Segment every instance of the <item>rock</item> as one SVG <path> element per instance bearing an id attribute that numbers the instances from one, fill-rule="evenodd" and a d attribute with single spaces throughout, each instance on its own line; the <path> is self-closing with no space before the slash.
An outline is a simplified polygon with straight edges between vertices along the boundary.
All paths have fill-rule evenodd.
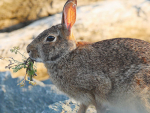
<path id="1" fill-rule="evenodd" d="M 64 5 L 67 0 L 24 0 L 1 0 L 0 3 L 0 29 L 8 30 L 14 29 L 14 27 L 16 27 L 20 27 L 25 25 L 29 23 L 27 22 L 32 22 L 34 20 L 54 14 L 62 11 Z M 78 1 L 78 6 L 83 5 L 89 4 L 94 2 L 97 1 L 101 1 L 99 0 L 81 0 L 83 1 Z M 12 26 L 13 27 L 9 29 L 4 29 L 8 27 L 9 27 Z M 15 26 L 12 25 L 15 25 L 17 26 Z M 17 25 L 16 24 L 19 24 Z"/>
<path id="2" fill-rule="evenodd" d="M 94 4 L 80 7 L 78 7 L 77 12 L 77 20 L 73 28 L 73 31 L 75 36 L 77 40 L 81 40 L 93 42 L 111 38 L 124 37 L 136 38 L 144 40 L 150 42 L 150 5 L 148 1 L 142 4 L 141 6 L 141 10 L 138 10 L 140 5 L 141 4 L 143 0 L 128 0 L 130 1 L 120 0 L 116 1 L 110 0 L 111 1 L 106 1 L 98 2 Z M 1 33 L 0 36 L 0 56 L 7 57 L 13 56 L 15 58 L 19 60 L 23 59 L 19 55 L 15 55 L 9 52 L 9 49 L 15 46 L 19 46 L 21 50 L 22 53 L 25 53 L 25 56 L 28 56 L 26 52 L 26 47 L 32 40 L 34 38 L 44 30 L 50 27 L 59 23 L 60 23 L 62 14 L 60 13 L 43 19 L 35 22 L 19 30 L 14 31 L 9 33 Z M 42 64 L 37 64 L 38 69 L 38 73 L 37 79 L 41 80 L 45 80 L 49 77 L 45 68 Z M 0 66 L 0 71 L 6 71 L 5 66 L 9 63 L 3 62 L 5 61 L 0 61 L 1 67 Z M 26 71 L 22 70 L 12 76 L 16 77 L 18 76 L 22 76 L 26 73 L 24 72 Z"/>
<path id="3" fill-rule="evenodd" d="M 68 98 L 68 97 L 64 95 L 59 91 L 57 89 L 53 84 L 45 84 L 39 81 L 36 81 L 37 85 L 36 86 L 32 86 L 28 84 L 27 83 L 25 87 L 20 87 L 17 85 L 23 78 L 21 77 L 13 79 L 12 80 L 11 76 L 9 72 L 1 72 L 0 75 L 0 113 L 41 113 L 48 105 L 53 104 L 57 102 L 67 100 Z"/>
<path id="4" fill-rule="evenodd" d="M 45 108 L 45 110 L 41 113 L 77 113 L 77 112 L 79 108 L 79 104 L 74 101 L 70 99 L 71 100 L 68 100 L 57 102 L 53 104 L 52 104 Z M 96 111 L 94 107 L 93 106 L 88 108 L 86 113 L 96 113 Z"/>

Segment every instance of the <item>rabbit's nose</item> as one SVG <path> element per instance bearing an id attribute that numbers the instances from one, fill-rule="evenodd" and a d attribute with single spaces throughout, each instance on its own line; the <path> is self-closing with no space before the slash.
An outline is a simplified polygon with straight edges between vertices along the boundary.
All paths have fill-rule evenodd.
<path id="1" fill-rule="evenodd" d="M 27 53 L 30 53 L 30 50 L 27 50 Z"/>
<path id="2" fill-rule="evenodd" d="M 29 44 L 26 49 L 27 49 L 27 53 L 30 53 L 32 49 L 32 46 Z"/>
<path id="3" fill-rule="evenodd" d="M 27 53 L 30 53 L 29 44 L 27 47 Z"/>

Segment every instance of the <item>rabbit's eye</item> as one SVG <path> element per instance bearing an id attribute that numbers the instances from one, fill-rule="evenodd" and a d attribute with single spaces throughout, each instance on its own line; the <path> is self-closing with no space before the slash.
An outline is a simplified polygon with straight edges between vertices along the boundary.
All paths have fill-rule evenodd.
<path id="1" fill-rule="evenodd" d="M 53 36 L 48 36 L 46 40 L 46 41 L 51 42 L 53 42 L 57 39 Z"/>

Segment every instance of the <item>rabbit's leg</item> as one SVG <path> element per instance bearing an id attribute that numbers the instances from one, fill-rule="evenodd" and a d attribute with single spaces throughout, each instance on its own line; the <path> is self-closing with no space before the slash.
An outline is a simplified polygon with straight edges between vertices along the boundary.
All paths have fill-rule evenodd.
<path id="1" fill-rule="evenodd" d="M 88 107 L 89 106 L 83 105 L 85 104 L 80 104 L 80 105 L 79 109 L 77 113 L 86 113 L 86 111 Z"/>

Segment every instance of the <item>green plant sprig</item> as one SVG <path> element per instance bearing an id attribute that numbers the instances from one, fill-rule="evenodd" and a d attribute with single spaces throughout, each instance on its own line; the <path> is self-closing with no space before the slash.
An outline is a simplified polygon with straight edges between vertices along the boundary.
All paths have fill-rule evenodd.
<path id="1" fill-rule="evenodd" d="M 25 70 L 26 68 L 26 72 L 24 78 L 18 85 L 22 86 L 21 87 L 25 85 L 25 81 L 29 81 L 30 84 L 35 85 L 37 84 L 33 81 L 33 76 L 37 76 L 36 71 L 37 73 L 36 66 L 35 67 L 34 62 L 30 57 L 28 58 L 24 56 L 21 52 L 19 52 L 19 47 L 13 47 L 13 49 L 10 49 L 11 52 L 17 54 L 19 53 L 20 54 L 23 58 L 22 62 L 18 61 L 11 57 L 8 57 L 9 64 L 4 68 L 12 69 L 14 73 L 15 73 L 24 68 Z M 0 58 L 1 59 L 3 60 L 7 58 L 1 57 Z M 27 76 L 27 74 L 29 76 L 29 80 Z"/>

